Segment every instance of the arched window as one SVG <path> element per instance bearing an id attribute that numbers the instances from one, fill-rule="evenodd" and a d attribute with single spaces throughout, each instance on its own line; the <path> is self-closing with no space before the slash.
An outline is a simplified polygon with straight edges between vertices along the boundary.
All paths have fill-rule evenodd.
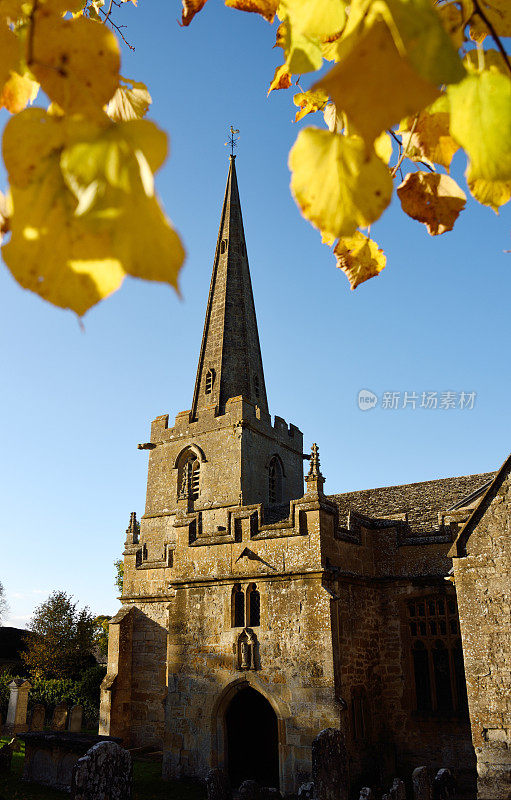
<path id="1" fill-rule="evenodd" d="M 215 377 L 215 370 L 211 368 L 206 374 L 205 387 L 205 393 L 210 394 L 212 393 Z"/>
<path id="2" fill-rule="evenodd" d="M 198 499 L 200 490 L 200 461 L 195 452 L 189 451 L 182 459 L 178 471 L 179 493 L 179 498 L 188 498 L 192 501 Z"/>
<path id="3" fill-rule="evenodd" d="M 282 466 L 280 460 L 276 455 L 271 460 L 269 466 L 269 504 L 277 504 L 282 502 Z"/>
<path id="4" fill-rule="evenodd" d="M 260 382 L 259 377 L 258 375 L 254 375 L 254 389 L 255 397 L 258 398 L 260 397 Z"/>
<path id="5" fill-rule="evenodd" d="M 227 241 L 225 238 L 221 243 L 221 254 L 225 253 L 225 252 L 227 245 Z"/>
<path id="6" fill-rule="evenodd" d="M 235 584 L 233 587 L 231 597 L 231 627 L 245 627 L 245 597 L 240 584 Z"/>
<path id="7" fill-rule="evenodd" d="M 247 594 L 247 621 L 248 627 L 255 627 L 260 625 L 260 595 L 254 583 L 248 585 Z"/>
<path id="8" fill-rule="evenodd" d="M 450 714 L 454 713 L 467 714 L 466 688 L 456 600 L 451 596 L 429 596 L 408 602 L 408 622 L 412 646 L 412 665 L 415 693 L 415 704 L 417 711 Z"/>

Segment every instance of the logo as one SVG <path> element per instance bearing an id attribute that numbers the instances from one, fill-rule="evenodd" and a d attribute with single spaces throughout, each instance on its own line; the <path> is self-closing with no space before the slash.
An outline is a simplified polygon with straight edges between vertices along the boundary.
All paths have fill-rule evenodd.
<path id="1" fill-rule="evenodd" d="M 370 390 L 363 389 L 359 391 L 357 399 L 359 409 L 363 411 L 371 409 L 375 407 L 378 401 L 378 397 Z"/>

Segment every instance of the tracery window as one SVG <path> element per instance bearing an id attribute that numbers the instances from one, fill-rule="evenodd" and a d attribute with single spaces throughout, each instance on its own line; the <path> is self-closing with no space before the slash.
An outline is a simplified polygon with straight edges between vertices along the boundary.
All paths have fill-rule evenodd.
<path id="1" fill-rule="evenodd" d="M 272 504 L 282 503 L 282 467 L 278 456 L 273 456 L 269 465 L 269 503 Z"/>
<path id="2" fill-rule="evenodd" d="M 212 394 L 213 386 L 215 378 L 215 373 L 214 369 L 209 369 L 206 375 L 205 386 L 205 394 Z"/>
<path id="3" fill-rule="evenodd" d="M 456 600 L 453 596 L 430 596 L 409 601 L 407 605 L 408 624 L 412 645 L 412 669 L 416 711 L 428 713 L 467 713 L 467 698 L 462 649 Z"/>

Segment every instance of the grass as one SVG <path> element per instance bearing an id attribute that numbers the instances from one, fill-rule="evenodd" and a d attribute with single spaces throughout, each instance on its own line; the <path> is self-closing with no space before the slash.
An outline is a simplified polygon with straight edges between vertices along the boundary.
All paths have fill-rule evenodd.
<path id="1" fill-rule="evenodd" d="M 161 776 L 161 762 L 146 762 L 134 760 L 134 785 L 133 800 L 204 800 L 205 793 L 201 785 L 193 781 L 162 781 Z M 62 800 L 70 797 L 68 793 L 54 790 L 37 784 L 21 781 L 24 757 L 24 743 L 20 742 L 22 748 L 21 752 L 13 754 L 11 771 L 8 775 L 0 774 L 0 800 Z M 5 738 L 0 738 L 0 745 L 9 740 Z"/>

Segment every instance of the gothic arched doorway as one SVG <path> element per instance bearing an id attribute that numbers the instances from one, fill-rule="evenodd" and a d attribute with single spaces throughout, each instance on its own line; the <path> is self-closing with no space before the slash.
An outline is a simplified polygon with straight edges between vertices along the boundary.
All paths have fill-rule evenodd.
<path id="1" fill-rule="evenodd" d="M 278 731 L 277 717 L 270 703 L 258 692 L 247 685 L 235 694 L 225 712 L 227 755 L 227 767 L 230 780 L 234 788 L 238 787 L 243 780 L 254 779 L 261 785 L 279 788 Z"/>

